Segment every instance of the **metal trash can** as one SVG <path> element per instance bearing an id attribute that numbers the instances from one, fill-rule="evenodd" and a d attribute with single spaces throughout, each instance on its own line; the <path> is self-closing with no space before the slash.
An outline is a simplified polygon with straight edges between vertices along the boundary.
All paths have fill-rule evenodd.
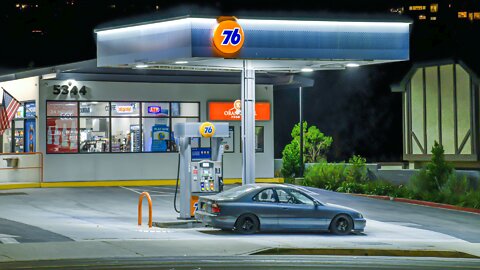
<path id="1" fill-rule="evenodd" d="M 4 158 L 3 161 L 4 159 L 7 163 L 7 167 L 13 168 L 17 168 L 18 166 L 18 164 L 19 158 L 15 157 L 12 157 L 8 158 Z"/>

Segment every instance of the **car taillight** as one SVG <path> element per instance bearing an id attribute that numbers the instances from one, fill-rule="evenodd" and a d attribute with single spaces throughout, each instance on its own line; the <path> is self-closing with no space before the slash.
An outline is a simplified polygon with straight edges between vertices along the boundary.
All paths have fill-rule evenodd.
<path id="1" fill-rule="evenodd" d="M 213 203 L 211 207 L 212 213 L 220 213 L 220 207 L 217 203 Z"/>

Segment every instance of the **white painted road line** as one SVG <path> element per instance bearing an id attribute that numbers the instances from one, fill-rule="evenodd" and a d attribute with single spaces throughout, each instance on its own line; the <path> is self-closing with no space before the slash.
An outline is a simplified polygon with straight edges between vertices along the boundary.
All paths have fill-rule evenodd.
<path id="1" fill-rule="evenodd" d="M 133 192 L 139 194 L 140 194 L 142 193 L 133 189 L 122 186 L 119 187 Z"/>

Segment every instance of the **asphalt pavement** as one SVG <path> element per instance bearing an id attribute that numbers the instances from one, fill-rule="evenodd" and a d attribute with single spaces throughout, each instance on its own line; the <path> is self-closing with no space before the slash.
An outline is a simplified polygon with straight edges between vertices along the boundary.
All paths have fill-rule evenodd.
<path id="1" fill-rule="evenodd" d="M 436 208 L 392 201 L 388 201 L 356 196 L 349 194 L 340 193 L 309 187 L 305 189 L 312 191 L 312 195 L 321 201 L 343 205 L 358 210 L 368 219 L 404 226 L 423 229 L 437 232 L 445 234 L 474 243 L 480 243 L 480 214 L 444 209 Z"/>
<path id="2" fill-rule="evenodd" d="M 327 233 L 261 233 L 247 236 L 208 228 L 198 228 L 180 229 L 147 227 L 147 203 L 144 199 L 143 226 L 137 226 L 137 206 L 140 193 L 147 190 L 153 199 L 153 217 L 156 222 L 174 221 L 178 215 L 173 208 L 174 187 L 141 187 L 60 188 L 26 189 L 19 191 L 0 191 L 0 243 L 0 269 L 8 269 L 7 266 L 22 265 L 22 261 L 35 268 L 32 262 L 66 260 L 73 264 L 70 269 L 76 269 L 74 264 L 84 260 L 101 258 L 107 266 L 112 263 L 111 258 L 125 258 L 124 268 L 128 268 L 131 260 L 145 258 L 145 268 L 151 264 L 154 269 L 172 266 L 167 262 L 163 263 L 164 258 L 179 256 L 184 258 L 176 269 L 198 264 L 198 258 L 210 258 L 215 261 L 222 262 L 217 256 L 241 259 L 251 254 L 270 249 L 331 249 L 437 250 L 462 252 L 480 256 L 480 231 L 477 227 L 480 222 L 480 215 L 374 199 L 310 188 L 305 189 L 320 201 L 338 204 L 354 208 L 363 213 L 367 220 L 365 234 L 338 236 Z M 427 260 L 417 261 L 403 268 L 399 264 L 391 269 L 438 269 L 438 264 L 455 265 L 454 260 L 449 263 L 436 258 L 434 264 L 426 265 Z M 248 257 L 264 269 L 281 269 L 287 263 L 278 257 L 272 261 L 262 261 L 261 257 Z M 343 256 L 328 259 L 339 263 L 331 262 L 321 268 L 330 269 L 344 269 L 353 263 Z M 373 261 L 365 261 L 365 265 L 357 265 L 361 270 L 387 262 L 384 256 Z M 480 260 L 459 259 L 455 262 L 469 269 L 474 261 L 480 265 Z M 232 259 L 224 264 L 234 266 L 239 262 Z M 317 262 L 312 262 L 312 268 L 320 268 Z M 212 262 L 211 269 L 221 269 Z M 299 256 L 298 265 L 305 258 Z M 411 261 L 407 257 L 397 261 Z M 424 268 L 414 268 L 422 264 Z M 297 265 L 295 260 L 290 265 Z"/>

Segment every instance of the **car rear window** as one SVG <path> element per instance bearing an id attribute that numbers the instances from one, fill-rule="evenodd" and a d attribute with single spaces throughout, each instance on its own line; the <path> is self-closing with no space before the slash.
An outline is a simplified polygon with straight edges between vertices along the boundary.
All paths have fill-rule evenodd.
<path id="1" fill-rule="evenodd" d="M 255 189 L 257 187 L 251 186 L 239 186 L 220 193 L 216 196 L 220 197 L 231 198 L 236 198 L 241 196 Z"/>

